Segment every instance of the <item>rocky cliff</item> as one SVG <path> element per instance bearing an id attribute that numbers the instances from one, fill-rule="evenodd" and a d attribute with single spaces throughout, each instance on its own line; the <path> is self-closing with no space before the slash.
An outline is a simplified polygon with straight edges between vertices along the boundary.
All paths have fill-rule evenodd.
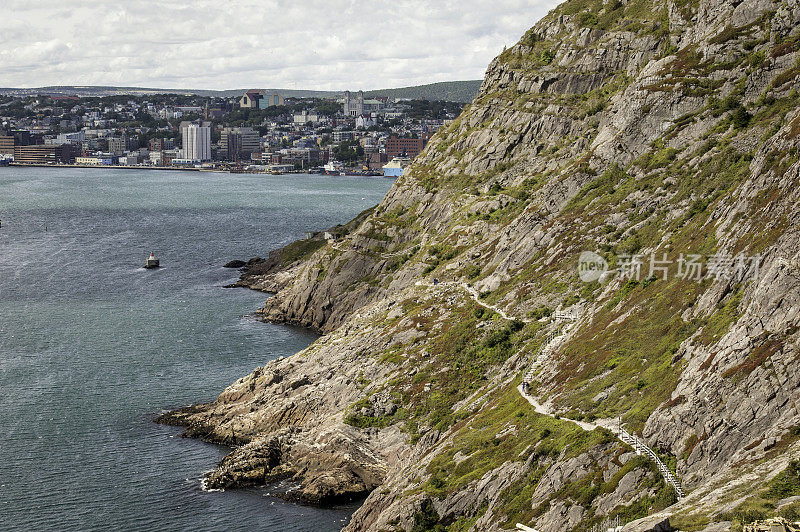
<path id="1" fill-rule="evenodd" d="M 521 521 L 544 532 L 586 529 L 608 517 L 620 516 L 630 530 L 643 530 L 667 516 L 681 530 L 728 530 L 751 518 L 778 512 L 797 517 L 800 480 L 794 459 L 799 453 L 800 200 L 800 99 L 800 6 L 797 1 L 740 0 L 570 0 L 554 10 L 490 64 L 478 97 L 451 125 L 441 129 L 380 205 L 356 221 L 339 241 L 295 246 L 303 252 L 249 275 L 245 283 L 277 292 L 259 312 L 265 319 L 316 327 L 326 334 L 308 349 L 260 368 L 224 391 L 215 402 L 170 413 L 162 421 L 186 425 L 188 435 L 239 445 L 206 480 L 211 486 L 227 488 L 293 477 L 300 486 L 289 495 L 315 503 L 368 495 L 347 530 L 504 530 Z M 606 429 L 587 430 L 572 421 L 620 422 L 655 450 L 681 481 L 687 496 L 679 500 L 654 465 Z M 579 276 L 578 260 L 583 252 L 608 273 L 595 279 Z M 516 388 L 535 359 L 529 391 L 543 406 L 538 414 Z M 563 324 L 555 317 L 566 310 L 578 317 L 573 327 L 540 350 Z"/>

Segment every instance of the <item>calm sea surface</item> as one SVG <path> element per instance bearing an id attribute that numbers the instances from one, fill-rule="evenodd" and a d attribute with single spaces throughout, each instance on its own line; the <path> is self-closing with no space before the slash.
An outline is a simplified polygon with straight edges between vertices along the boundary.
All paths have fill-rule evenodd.
<path id="1" fill-rule="evenodd" d="M 286 503 L 262 489 L 206 493 L 201 490 L 199 478 L 228 452 L 222 447 L 177 437 L 181 429 L 156 425 L 151 420 L 164 409 L 212 400 L 224 387 L 268 361 L 303 349 L 317 337 L 309 331 L 257 322 L 248 317 L 267 296 L 243 289 L 221 289 L 236 278 L 236 271 L 220 267 L 229 259 L 262 256 L 310 231 L 341 223 L 380 201 L 392 182 L 381 178 L 240 175 L 213 173 L 84 169 L 0 168 L 0 483 L 0 530 L 217 530 L 324 531 L 341 529 L 354 507 L 323 509 Z M 140 267 L 152 249 L 165 267 L 151 272 Z"/>

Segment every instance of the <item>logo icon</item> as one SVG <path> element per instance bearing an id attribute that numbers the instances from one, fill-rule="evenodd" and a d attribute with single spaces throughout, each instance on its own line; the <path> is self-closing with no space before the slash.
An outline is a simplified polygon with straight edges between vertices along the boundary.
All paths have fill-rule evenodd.
<path id="1" fill-rule="evenodd" d="M 583 251 L 580 255 L 578 261 L 578 273 L 579 277 L 582 281 L 587 283 L 599 280 L 608 269 L 608 264 L 599 254 L 589 251 Z"/>

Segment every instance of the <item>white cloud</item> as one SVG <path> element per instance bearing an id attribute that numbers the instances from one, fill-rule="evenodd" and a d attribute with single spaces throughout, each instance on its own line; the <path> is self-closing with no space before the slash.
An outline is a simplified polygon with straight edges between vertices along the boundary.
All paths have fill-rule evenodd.
<path id="1" fill-rule="evenodd" d="M 112 3 L 106 0 L 1 0 L 0 62 L 3 86 L 31 87 L 47 85 L 129 85 L 168 88 L 224 89 L 250 87 L 271 87 L 321 89 L 372 89 L 460 79 L 481 79 L 490 60 L 557 4 L 554 0 L 492 0 L 432 1 L 276 0 L 196 0 L 192 1 L 132 0 Z"/>

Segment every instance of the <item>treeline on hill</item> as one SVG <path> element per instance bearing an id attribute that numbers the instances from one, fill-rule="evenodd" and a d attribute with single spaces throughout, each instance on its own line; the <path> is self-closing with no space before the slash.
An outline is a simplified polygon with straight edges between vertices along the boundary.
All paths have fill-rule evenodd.
<path id="1" fill-rule="evenodd" d="M 457 116 L 463 108 L 463 104 L 456 101 L 428 100 L 410 100 L 402 102 L 409 107 L 406 112 L 406 116 L 413 119 L 443 119 L 449 114 Z"/>
<path id="2" fill-rule="evenodd" d="M 464 81 L 456 81 L 440 82 L 424 85 L 398 88 L 394 89 L 385 89 L 369 91 L 365 91 L 365 96 L 369 97 L 380 96 L 385 96 L 391 98 L 448 101 L 453 102 L 468 103 L 472 101 L 478 93 L 482 80 L 468 80 Z"/>
<path id="3" fill-rule="evenodd" d="M 69 95 L 76 95 L 88 97 L 92 94 L 103 96 L 114 93 L 108 97 L 128 98 L 142 96 L 148 97 L 169 95 L 190 98 L 202 97 L 227 99 L 241 96 L 246 88 L 227 90 L 167 89 L 97 86 L 93 87 L 59 86 L 51 86 L 25 90 L 33 97 L 55 93 Z M 429 84 L 397 88 L 379 89 L 365 91 L 366 97 L 385 96 L 390 98 L 439 100 L 466 103 L 471 102 L 477 94 L 482 80 L 455 81 L 439 82 Z M 286 98 L 320 98 L 333 99 L 341 97 L 345 88 L 338 91 L 326 91 L 271 88 L 266 88 L 265 93 L 278 92 Z M 0 88 L 0 94 L 5 91 L 18 89 Z M 349 88 L 352 92 L 359 88 Z"/>

